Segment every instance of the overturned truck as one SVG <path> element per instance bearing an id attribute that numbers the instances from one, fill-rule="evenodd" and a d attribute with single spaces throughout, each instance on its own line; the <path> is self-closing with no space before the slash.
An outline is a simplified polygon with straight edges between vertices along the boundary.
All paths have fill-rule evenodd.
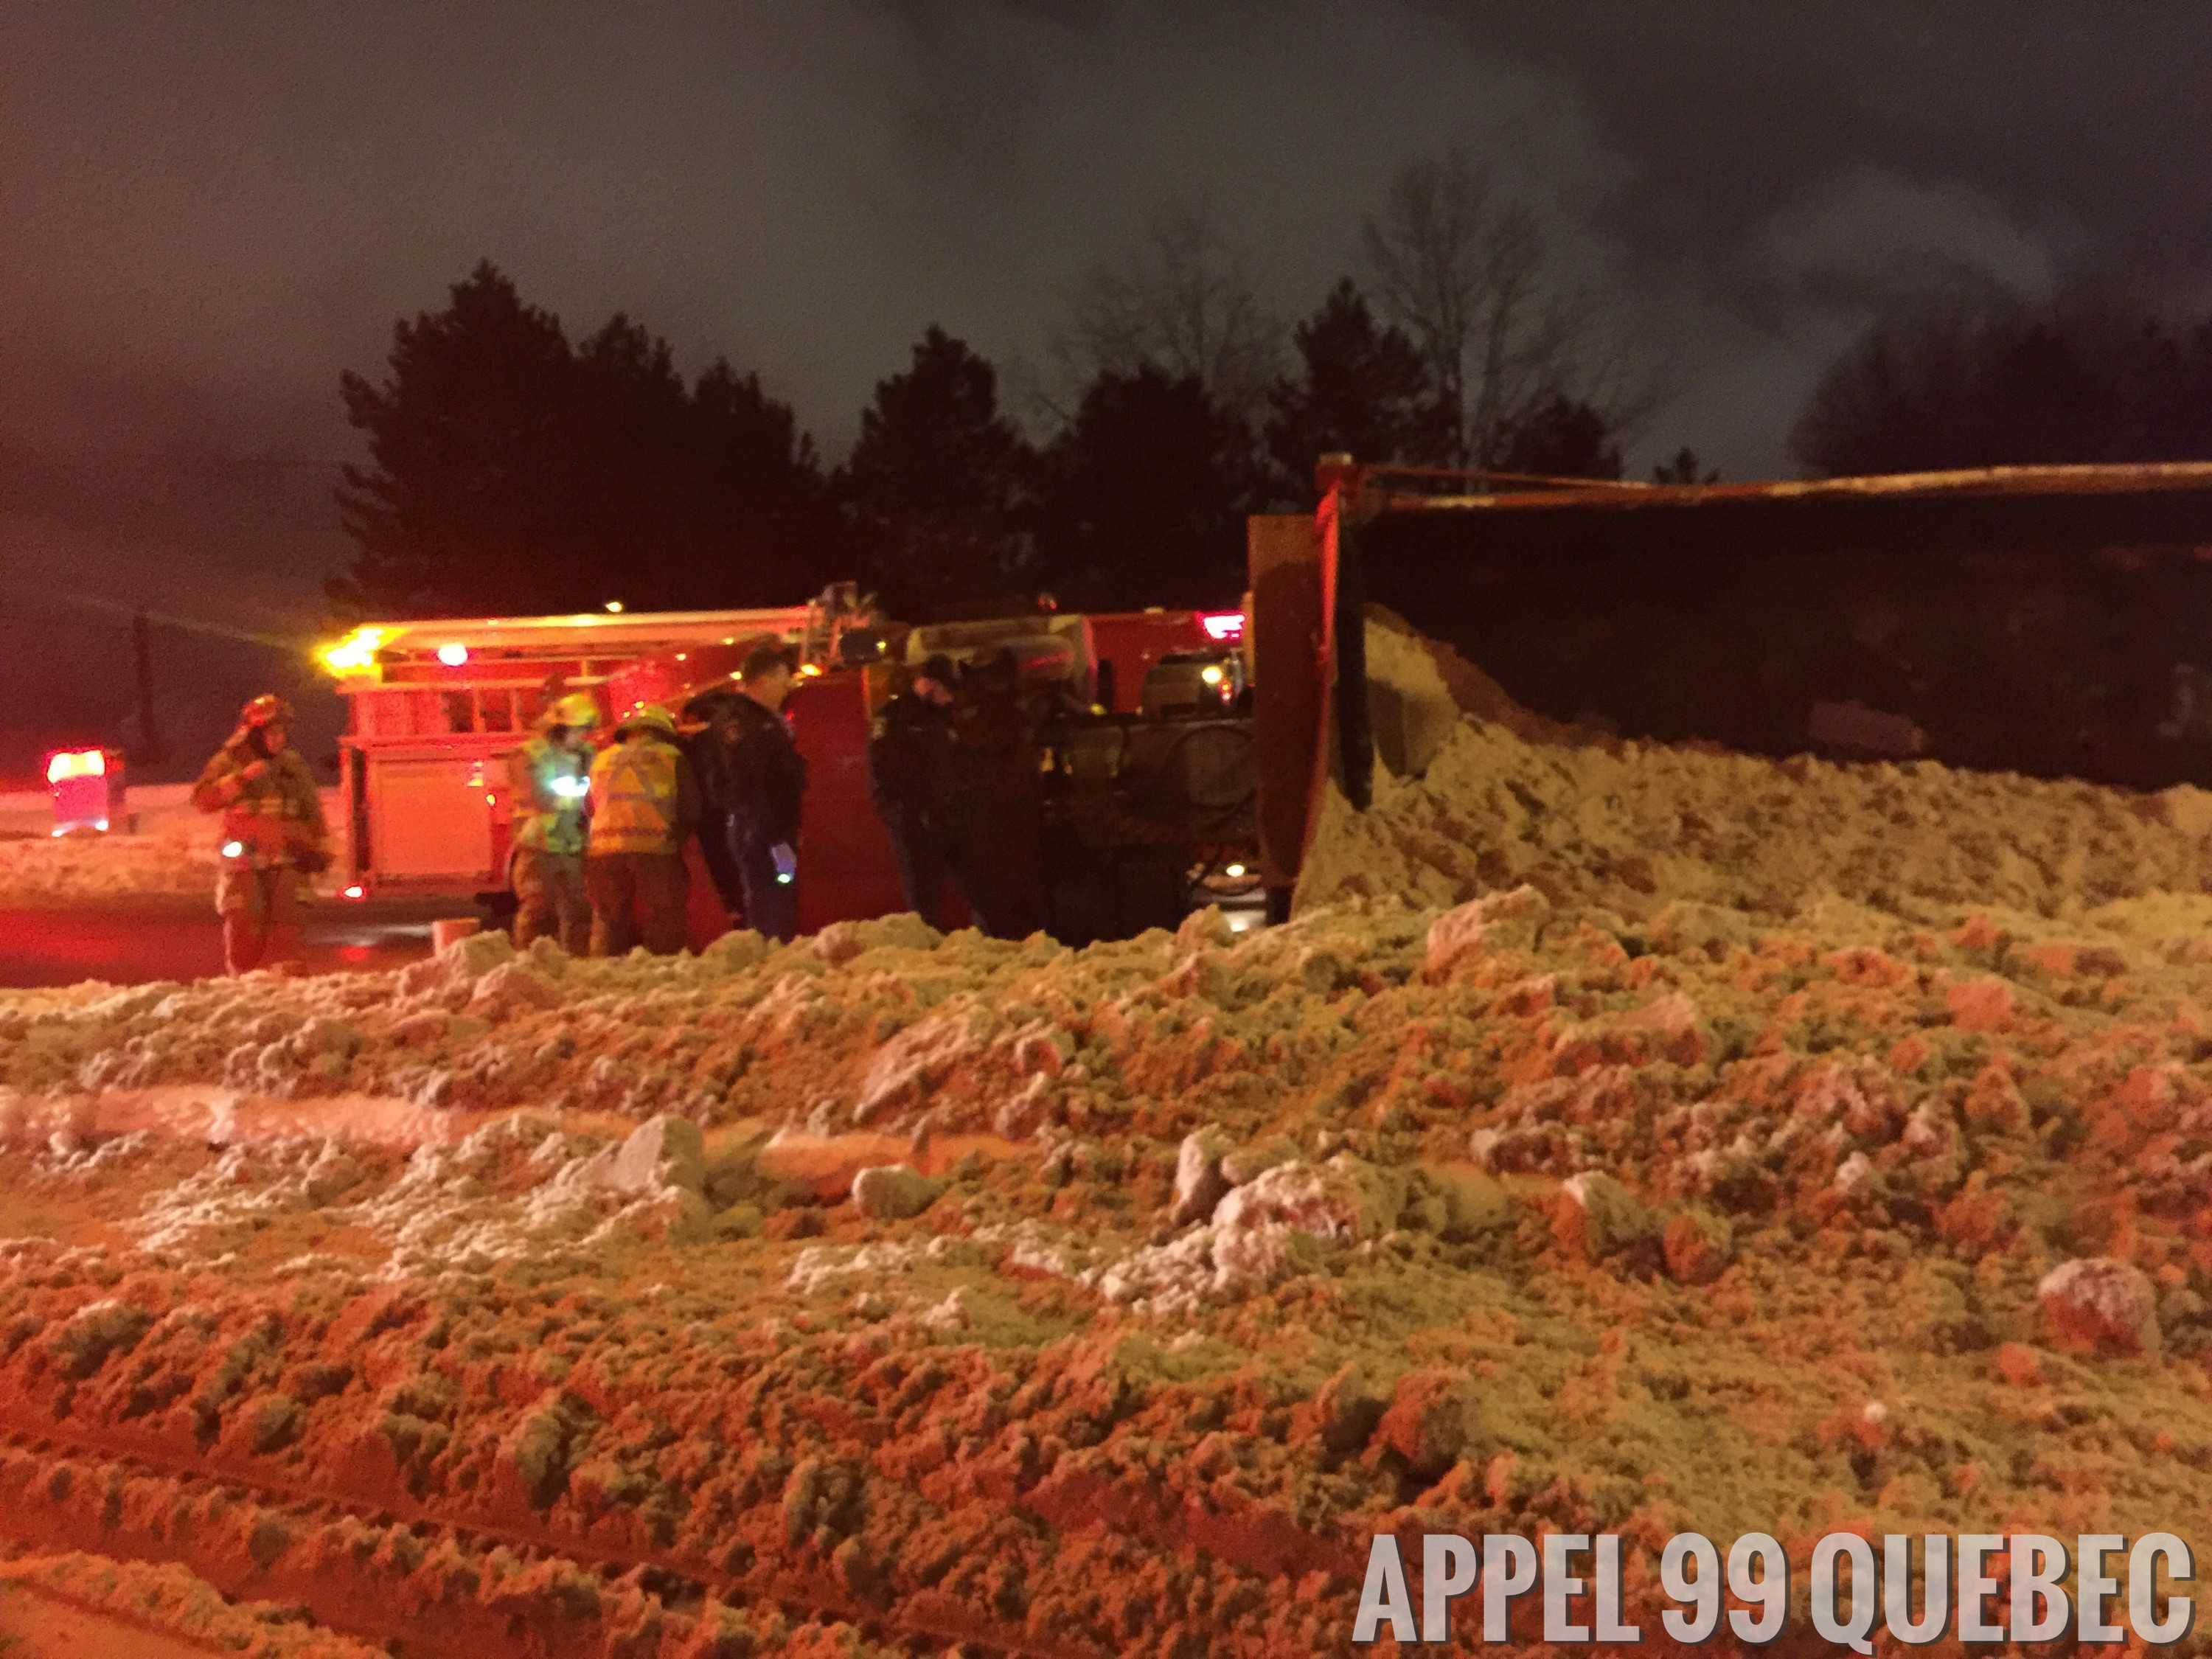
<path id="1" fill-rule="evenodd" d="M 1666 487 L 1359 465 L 1342 456 L 1323 459 L 1316 514 L 1255 518 L 1250 531 L 1254 662 L 1265 691 L 1255 714 L 1263 867 L 1271 911 L 1285 916 L 1323 787 L 1333 779 L 1356 808 L 1366 805 L 1374 764 L 1406 742 L 1387 686 L 1370 687 L 1363 659 L 1364 606 L 1381 603 L 1485 669 L 1517 704 L 1552 719 L 1635 739 L 1710 743 L 1752 754 L 1914 762 L 2152 790 L 2212 775 L 2212 463 L 2011 469 L 1790 483 Z"/>
<path id="2" fill-rule="evenodd" d="M 1678 486 L 1577 483 L 1350 468 L 1338 476 L 1342 523 L 1370 595 L 1485 666 L 1517 701 L 1547 715 L 1660 741 L 1707 740 L 1754 754 L 1911 759 L 2142 788 L 2203 780 L 2212 758 L 2212 463 L 2020 468 L 1803 482 Z"/>

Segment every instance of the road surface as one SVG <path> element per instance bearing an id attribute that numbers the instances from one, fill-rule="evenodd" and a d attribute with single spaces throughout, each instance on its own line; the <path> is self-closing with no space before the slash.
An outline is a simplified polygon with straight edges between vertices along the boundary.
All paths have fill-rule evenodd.
<path id="1" fill-rule="evenodd" d="M 49 906 L 0 906 L 0 988 L 70 985 L 90 978 L 121 984 L 200 978 L 222 972 L 221 927 L 209 899 L 115 901 Z M 469 914 L 466 904 L 393 900 L 318 902 L 306 917 L 305 962 L 313 972 L 360 971 L 399 966 L 430 954 L 429 924 L 436 916 Z"/>

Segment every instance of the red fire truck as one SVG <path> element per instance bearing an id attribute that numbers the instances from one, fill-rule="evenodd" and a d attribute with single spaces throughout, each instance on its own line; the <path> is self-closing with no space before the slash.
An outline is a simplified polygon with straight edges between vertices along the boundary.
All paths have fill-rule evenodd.
<path id="1" fill-rule="evenodd" d="M 1174 920 L 1197 883 L 1215 896 L 1238 896 L 1252 884 L 1254 832 L 1242 614 L 1160 610 L 1108 615 L 1040 612 L 902 627 L 862 614 L 848 586 L 803 605 L 772 610 L 526 617 L 365 624 L 321 654 L 350 705 L 349 731 L 341 741 L 344 892 L 441 894 L 495 907 L 506 884 L 507 817 L 503 757 L 526 739 L 550 697 L 590 690 L 609 725 L 647 701 L 677 707 L 734 675 L 746 652 L 765 636 L 794 647 L 802 668 L 787 712 L 810 773 L 802 830 L 801 924 L 805 930 L 903 908 L 888 837 L 866 797 L 866 748 L 871 717 L 893 682 L 892 665 L 941 652 L 962 661 L 1010 652 L 1026 686 L 1054 689 L 1058 713 L 1042 729 L 1056 931 L 1084 939 Z M 694 848 L 695 941 L 726 927 Z"/>

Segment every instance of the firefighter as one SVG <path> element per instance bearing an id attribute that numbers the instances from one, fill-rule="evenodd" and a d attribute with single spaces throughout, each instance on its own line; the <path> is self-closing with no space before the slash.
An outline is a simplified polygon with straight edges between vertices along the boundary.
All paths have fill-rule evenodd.
<path id="1" fill-rule="evenodd" d="M 613 743 L 592 763 L 587 787 L 592 811 L 583 876 L 592 913 L 590 951 L 592 957 L 624 956 L 640 943 L 654 954 L 672 955 L 683 951 L 688 938 L 687 880 L 683 849 L 700 821 L 700 796 L 691 766 L 678 744 L 675 720 L 665 708 L 642 704 L 616 728 Z"/>
<path id="2" fill-rule="evenodd" d="M 1043 927 L 1048 906 L 1043 854 L 1043 800 L 1039 756 L 1021 700 L 1018 668 L 1010 652 L 1003 651 L 964 677 L 954 709 L 951 775 L 946 796 L 951 867 L 970 902 L 977 927 L 994 938 L 1020 939 Z"/>
<path id="3" fill-rule="evenodd" d="M 725 821 L 727 849 L 738 886 L 745 925 L 767 937 L 787 942 L 797 933 L 796 860 L 806 770 L 782 711 L 794 678 L 792 654 L 781 642 L 764 642 L 748 653 L 739 670 L 739 696 L 729 700 L 714 729 L 714 774 L 720 796 L 714 807 Z"/>
<path id="4" fill-rule="evenodd" d="M 950 849 L 948 813 L 953 781 L 953 665 L 947 656 L 935 653 L 917 666 L 908 684 L 885 701 L 872 722 L 867 754 L 870 798 L 889 831 L 908 907 L 933 927 L 943 927 L 942 908 Z"/>
<path id="5" fill-rule="evenodd" d="M 508 787 L 514 807 L 511 876 L 518 906 L 514 924 L 514 944 L 523 949 L 540 937 L 555 937 L 571 955 L 582 956 L 588 947 L 592 914 L 584 885 L 585 811 L 592 753 L 588 738 L 599 717 L 597 702 L 588 692 L 563 696 L 546 710 L 538 735 L 508 757 Z"/>
<path id="6" fill-rule="evenodd" d="M 305 759 L 288 744 L 293 710 L 284 698 L 265 693 L 246 703 L 239 726 L 204 768 L 190 797 L 198 811 L 221 814 L 222 855 L 216 906 L 222 919 L 226 966 L 232 975 L 295 963 L 299 946 L 300 877 L 328 868 L 327 831 L 318 786 Z"/>

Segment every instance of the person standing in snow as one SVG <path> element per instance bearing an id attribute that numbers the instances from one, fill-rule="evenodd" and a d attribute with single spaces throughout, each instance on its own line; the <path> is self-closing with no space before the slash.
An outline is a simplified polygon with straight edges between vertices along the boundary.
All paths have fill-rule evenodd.
<path id="1" fill-rule="evenodd" d="M 666 708 L 642 704 L 615 729 L 615 742 L 598 755 L 590 769 L 587 790 L 593 809 L 584 864 L 584 882 L 592 912 L 590 952 L 594 957 L 623 956 L 640 944 L 653 954 L 673 955 L 684 950 L 688 934 L 688 881 L 683 852 L 700 818 L 700 798 L 691 765 L 678 744 L 676 722 Z"/>
<path id="2" fill-rule="evenodd" d="M 994 939 L 1022 939 L 1045 927 L 1049 896 L 1043 860 L 1043 805 L 1039 751 L 1022 701 L 1018 666 L 1010 653 L 1003 651 L 965 676 L 952 715 L 951 765 L 946 794 L 951 868 L 969 900 L 977 927 Z"/>
<path id="3" fill-rule="evenodd" d="M 202 812 L 222 815 L 222 858 L 216 889 L 216 908 L 222 919 L 226 968 L 233 975 L 295 963 L 300 942 L 300 877 L 328 868 L 327 830 L 318 786 L 305 759 L 288 744 L 292 708 L 281 696 L 264 693 L 246 703 L 238 728 L 205 766 L 191 794 L 191 804 Z"/>
<path id="4" fill-rule="evenodd" d="M 780 642 L 763 642 L 748 653 L 739 670 L 739 696 L 729 701 L 714 727 L 714 771 L 721 797 L 715 805 L 725 818 L 729 856 L 738 884 L 745 925 L 769 938 L 788 942 L 798 932 L 796 864 L 806 769 L 782 710 L 793 685 L 794 668 L 790 651 Z"/>
<path id="5" fill-rule="evenodd" d="M 887 699 L 873 718 L 866 754 L 870 798 L 890 836 L 907 906 L 930 925 L 941 927 L 950 842 L 947 811 L 952 775 L 952 664 L 947 657 L 935 653 L 917 666 L 908 684 Z"/>
<path id="6" fill-rule="evenodd" d="M 702 817 L 696 835 L 703 862 L 719 900 L 732 927 L 743 927 L 743 886 L 730 850 L 728 784 L 721 771 L 723 755 L 722 733 L 734 715 L 740 695 L 726 684 L 720 684 L 693 696 L 679 714 L 679 738 L 693 769 L 701 794 Z"/>
<path id="7" fill-rule="evenodd" d="M 597 702 L 588 692 L 563 696 L 546 710 L 538 734 L 507 757 L 508 787 L 513 804 L 511 884 L 518 903 L 514 924 L 514 944 L 525 949 L 539 937 L 555 937 L 571 955 L 582 956 L 588 948 L 592 915 L 584 884 L 585 812 L 592 753 L 587 738 L 599 715 Z"/>

